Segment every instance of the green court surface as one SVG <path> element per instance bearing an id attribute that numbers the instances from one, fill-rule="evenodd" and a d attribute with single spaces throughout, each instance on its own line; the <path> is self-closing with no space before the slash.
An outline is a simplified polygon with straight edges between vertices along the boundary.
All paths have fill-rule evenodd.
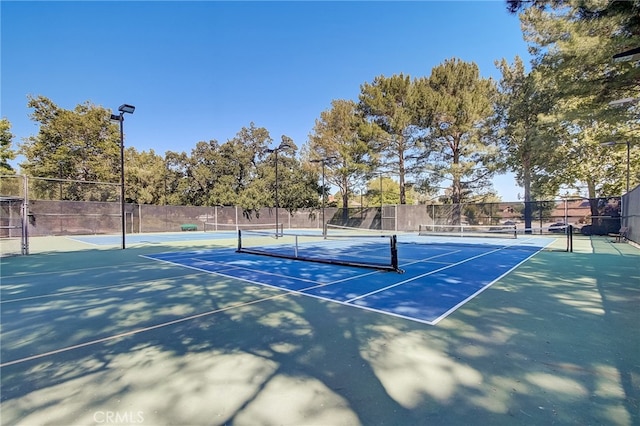
<path id="1" fill-rule="evenodd" d="M 123 250 L 85 244 L 58 236 L 31 240 L 31 255 L 1 258 L 1 425 L 87 425 L 110 424 L 170 425 L 515 425 L 567 424 L 584 425 L 639 425 L 640 417 L 640 250 L 625 243 L 612 243 L 610 238 L 576 239 L 573 253 L 541 251 L 434 326 L 210 273 L 152 260 L 142 256 L 171 251 L 190 251 L 233 246 L 233 238 L 136 245 Z"/>

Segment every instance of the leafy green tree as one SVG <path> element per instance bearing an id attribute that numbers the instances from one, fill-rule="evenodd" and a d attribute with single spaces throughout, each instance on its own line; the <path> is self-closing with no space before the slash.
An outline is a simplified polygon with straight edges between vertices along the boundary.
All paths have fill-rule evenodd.
<path id="1" fill-rule="evenodd" d="M 156 154 L 153 150 L 138 152 L 134 147 L 128 147 L 125 152 L 125 198 L 130 201 L 140 204 L 150 204 L 161 205 L 166 204 L 166 196 L 167 174 L 163 157 Z"/>
<path id="2" fill-rule="evenodd" d="M 234 204 L 241 206 L 245 216 L 249 217 L 253 214 L 259 214 L 260 208 L 268 205 L 273 200 L 268 189 L 268 183 L 255 179 L 261 175 L 260 167 L 268 147 L 272 143 L 272 139 L 267 129 L 262 127 L 258 127 L 252 122 L 248 128 L 243 127 L 234 138 L 222 145 L 221 150 L 220 175 L 223 179 L 220 188 L 216 189 L 217 201 L 225 200 L 224 191 L 234 195 L 235 199 Z"/>
<path id="3" fill-rule="evenodd" d="M 228 182 L 225 177 L 225 185 L 215 191 L 221 202 L 224 197 L 223 192 L 229 192 L 235 195 L 237 201 L 243 208 L 245 214 L 258 211 L 260 207 L 267 205 L 269 193 L 264 191 L 264 187 L 258 188 L 254 181 L 258 173 L 258 167 L 264 156 L 265 152 L 273 140 L 266 128 L 258 127 L 252 121 L 248 128 L 243 127 L 234 138 L 222 145 L 221 150 L 221 161 L 219 165 L 219 175 L 228 177 Z"/>
<path id="4" fill-rule="evenodd" d="M 604 30 L 608 39 L 604 42 L 611 47 L 612 55 L 635 48 L 640 47 L 640 2 L 623 0 L 595 0 L 591 1 L 577 0 L 506 0 L 507 10 L 511 13 L 549 13 L 567 17 L 571 22 L 584 25 L 587 36 L 596 36 Z M 640 70 L 631 62 L 624 64 L 617 64 L 599 79 L 595 81 L 597 89 L 604 89 L 615 96 L 620 96 L 619 90 L 625 91 L 637 86 L 640 75 Z M 532 46 L 532 51 L 538 56 L 541 50 L 536 46 Z M 529 36 L 528 28 L 524 29 L 525 36 Z M 571 37 L 567 34 L 564 41 L 570 41 Z M 580 89 L 580 82 L 576 81 L 576 88 Z M 533 34 L 537 39 L 539 35 L 534 31 Z M 576 51 L 576 60 L 580 53 Z M 544 36 L 538 38 L 544 41 Z M 556 24 L 556 29 L 561 28 Z M 606 61 L 603 66 L 610 62 Z"/>
<path id="5" fill-rule="evenodd" d="M 366 198 L 368 206 L 395 205 L 400 204 L 400 187 L 396 181 L 388 177 L 379 177 L 371 179 L 367 183 Z M 413 204 L 415 195 L 414 191 L 410 188 L 406 190 L 405 198 L 406 204 Z"/>
<path id="6" fill-rule="evenodd" d="M 12 148 L 13 135 L 10 131 L 11 127 L 11 123 L 6 118 L 0 119 L 0 175 L 7 174 L 15 174 L 13 167 L 9 164 L 9 160 L 15 159 L 16 155 L 15 151 Z"/>
<path id="7" fill-rule="evenodd" d="M 171 205 L 190 205 L 188 201 L 190 197 L 189 182 L 187 176 L 189 164 L 189 156 L 184 152 L 179 153 L 171 151 L 166 151 L 165 156 L 166 190 L 165 203 Z"/>
<path id="8" fill-rule="evenodd" d="M 247 128 L 242 128 L 235 137 L 222 144 L 214 140 L 207 142 L 198 142 L 189 155 L 185 153 L 167 152 L 165 158 L 167 181 L 170 202 L 174 204 L 195 205 L 240 205 L 245 215 L 250 216 L 252 212 L 257 211 L 268 202 L 268 192 L 254 183 L 261 157 L 271 141 L 268 130 L 251 125 Z"/>
<path id="9" fill-rule="evenodd" d="M 640 44 L 638 34 L 633 35 L 629 30 L 639 28 L 637 14 L 638 5 L 629 7 L 618 2 L 585 2 L 572 0 L 564 2 L 561 7 L 527 8 L 520 16 L 527 40 L 534 55 L 534 69 L 544 84 L 537 87 L 549 101 L 550 108 L 539 116 L 537 130 L 546 143 L 543 166 L 537 188 L 548 193 L 557 192 L 562 187 L 576 188 L 585 185 L 590 198 L 608 194 L 601 193 L 610 174 L 612 157 L 603 150 L 601 144 L 623 134 L 634 141 L 638 139 L 638 130 L 629 129 L 630 117 L 615 110 L 606 104 L 619 96 L 632 96 L 637 87 L 639 72 L 628 64 L 616 64 L 611 60 L 612 56 L 630 43 Z M 593 205 L 592 210 L 597 216 L 597 206 Z M 631 156 L 635 159 L 638 154 L 635 149 Z"/>
<path id="10" fill-rule="evenodd" d="M 221 204 L 216 196 L 218 192 L 211 191 L 218 186 L 220 179 L 220 174 L 219 165 L 222 159 L 220 151 L 222 149 L 214 139 L 208 142 L 198 142 L 191 153 L 187 177 L 190 183 L 190 187 L 194 205 L 216 205 Z"/>
<path id="11" fill-rule="evenodd" d="M 525 37 L 534 56 L 533 65 L 549 82 L 549 88 L 560 102 L 556 109 L 562 112 L 562 117 L 568 119 L 583 116 L 585 112 L 599 121 L 612 118 L 611 110 L 604 107 L 608 101 L 631 95 L 633 91 L 637 91 L 640 71 L 630 63 L 613 63 L 612 56 L 631 44 L 640 45 L 640 33 L 631 36 L 625 29 L 632 28 L 638 31 L 640 27 L 632 24 L 640 12 L 640 3 L 635 6 L 635 19 L 633 8 L 623 7 L 619 14 L 616 5 L 620 6 L 624 2 L 582 1 L 572 0 L 564 2 L 561 8 L 528 8 L 520 16 Z"/>
<path id="12" fill-rule="evenodd" d="M 47 178 L 68 179 L 83 182 L 119 182 L 119 148 L 120 140 L 118 126 L 110 122 L 111 111 L 89 103 L 79 104 L 73 111 L 60 108 L 45 96 L 29 97 L 28 107 L 34 108 L 30 118 L 39 123 L 39 130 L 37 135 L 29 137 L 20 147 L 20 152 L 27 159 L 19 165 L 27 175 Z M 72 199 L 84 199 L 89 195 L 83 191 L 75 192 L 67 191 L 68 197 Z M 109 199 L 111 190 L 101 194 L 91 193 L 92 199 Z"/>

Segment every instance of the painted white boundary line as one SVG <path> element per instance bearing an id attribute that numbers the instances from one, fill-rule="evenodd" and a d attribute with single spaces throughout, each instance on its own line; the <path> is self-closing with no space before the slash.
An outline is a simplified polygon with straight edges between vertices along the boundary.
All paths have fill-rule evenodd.
<path id="1" fill-rule="evenodd" d="M 182 275 L 178 275 L 171 277 L 164 277 L 150 280 L 140 281 L 135 281 L 127 283 L 108 286 L 97 287 L 66 291 L 55 293 L 50 293 L 42 295 L 33 296 L 4 300 L 0 300 L 0 304 L 10 303 L 31 300 L 36 300 L 38 299 L 56 297 L 84 293 L 129 286 L 133 287 L 157 281 L 168 280 L 193 276 L 198 274 L 192 274 L 186 275 Z"/>
<path id="2" fill-rule="evenodd" d="M 433 321 L 433 325 L 437 324 L 440 321 L 445 318 L 449 315 L 454 312 L 460 307 L 465 304 L 490 287 L 495 283 L 532 257 L 539 253 L 542 250 L 539 250 L 523 260 L 501 275 L 491 282 L 484 286 L 474 293 L 451 308 Z"/>
<path id="3" fill-rule="evenodd" d="M 481 257 L 504 250 L 507 247 L 502 247 L 497 249 L 471 257 L 415 277 L 368 293 L 348 300 L 345 302 L 352 306 L 356 306 L 360 307 L 360 305 L 351 305 L 351 303 L 355 301 L 383 291 L 402 285 L 412 282 L 416 280 L 442 271 Z M 435 325 L 440 321 L 455 311 L 460 307 L 494 284 L 496 282 L 541 251 L 545 247 L 540 247 L 539 249 L 521 261 L 504 273 L 463 300 L 432 321 L 429 322 L 423 321 L 431 325 Z M 392 314 L 394 313 L 384 312 L 388 314 Z M 412 317 L 403 317 L 407 319 Z"/>
<path id="4" fill-rule="evenodd" d="M 35 355 L 7 362 L 0 364 L 0 368 L 6 367 L 17 364 L 81 348 L 142 333 L 181 323 L 227 311 L 233 309 L 247 306 L 287 296 L 292 292 L 288 292 L 251 301 L 233 305 L 193 315 L 162 323 L 102 338 L 82 343 Z"/>

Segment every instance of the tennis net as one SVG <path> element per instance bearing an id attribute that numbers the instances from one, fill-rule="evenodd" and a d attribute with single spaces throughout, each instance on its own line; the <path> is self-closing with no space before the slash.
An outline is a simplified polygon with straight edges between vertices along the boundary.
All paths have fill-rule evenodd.
<path id="1" fill-rule="evenodd" d="M 464 225 L 464 229 L 457 225 L 426 225 L 430 229 L 425 229 L 421 226 L 418 238 L 436 244 L 451 243 L 455 240 L 461 240 L 460 244 L 490 244 L 516 248 L 521 248 L 527 246 L 543 246 L 548 250 L 573 252 L 573 235 L 574 229 L 572 225 L 552 225 L 547 227 L 527 228 L 519 228 L 510 225 L 503 228 L 501 226 L 481 227 Z"/>
<path id="2" fill-rule="evenodd" d="M 378 270 L 402 272 L 398 266 L 397 239 L 395 235 L 357 235 L 351 234 L 326 236 L 315 234 L 276 234 L 272 232 L 264 232 L 248 230 L 238 230 L 238 243 L 237 252 L 328 264 L 350 266 L 374 269 Z"/>
<path id="3" fill-rule="evenodd" d="M 390 233 L 395 231 L 386 231 L 378 229 L 363 228 L 344 226 L 331 224 L 327 223 L 325 226 L 325 234 L 329 236 L 334 235 L 348 235 L 377 236 L 390 235 Z"/>
<path id="4" fill-rule="evenodd" d="M 263 224 L 259 223 L 253 224 L 240 224 L 218 223 L 214 223 L 204 222 L 204 231 L 207 232 L 219 231 L 222 232 L 236 232 L 239 230 L 248 230 L 268 232 L 276 232 L 276 229 L 278 234 L 282 234 L 284 229 L 284 223 L 271 223 Z"/>
<path id="5" fill-rule="evenodd" d="M 517 228 L 513 225 L 495 225 L 491 226 L 483 225 L 419 225 L 419 235 L 428 236 L 464 237 L 501 238 L 517 238 Z"/>

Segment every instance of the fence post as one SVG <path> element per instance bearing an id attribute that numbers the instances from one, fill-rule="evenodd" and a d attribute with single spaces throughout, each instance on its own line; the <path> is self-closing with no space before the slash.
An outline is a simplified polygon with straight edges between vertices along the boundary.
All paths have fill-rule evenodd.
<path id="1" fill-rule="evenodd" d="M 23 190 L 24 194 L 23 201 L 21 216 L 22 226 L 21 245 L 22 247 L 21 252 L 24 256 L 29 254 L 29 238 L 28 234 L 29 220 L 28 214 L 29 216 L 28 178 L 26 175 L 23 175 Z"/>

